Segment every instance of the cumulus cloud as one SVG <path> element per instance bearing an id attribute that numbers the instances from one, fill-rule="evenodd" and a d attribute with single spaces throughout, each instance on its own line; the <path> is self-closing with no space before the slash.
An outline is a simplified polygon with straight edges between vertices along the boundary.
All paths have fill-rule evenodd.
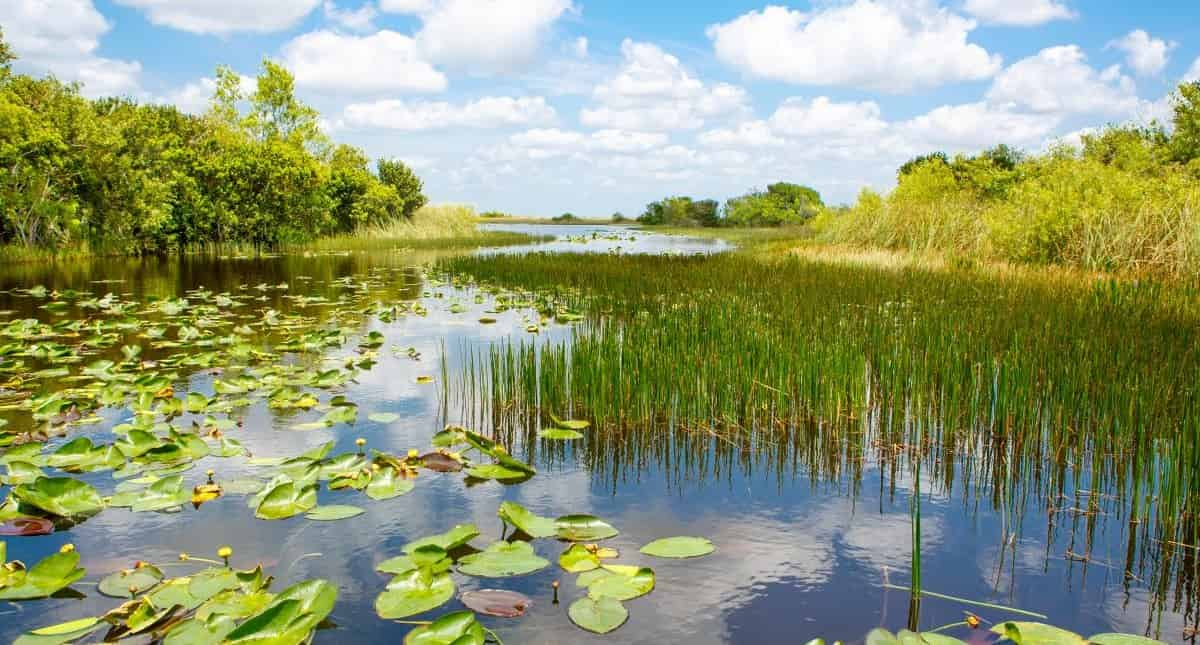
<path id="1" fill-rule="evenodd" d="M 542 151 L 541 157 L 554 156 L 576 152 L 645 152 L 664 145 L 668 142 L 668 136 L 661 133 L 631 132 L 616 130 L 601 130 L 588 134 L 551 128 L 552 129 L 534 129 L 512 135 L 508 140 L 515 146 L 529 150 Z"/>
<path id="2" fill-rule="evenodd" d="M 460 105 L 443 102 L 415 101 L 409 102 L 393 99 L 347 105 L 343 114 L 344 124 L 351 127 L 411 131 L 434 130 L 450 128 L 495 128 L 511 126 L 524 126 L 555 121 L 556 111 L 541 97 L 485 97 Z"/>
<path id="3" fill-rule="evenodd" d="M 446 90 L 447 78 L 419 55 L 414 39 L 393 31 L 383 30 L 368 36 L 358 36 L 321 30 L 301 35 L 285 44 L 282 49 L 285 64 L 295 76 L 298 85 L 319 90 L 361 93 L 373 93 L 389 91 L 438 92 Z"/>
<path id="4" fill-rule="evenodd" d="M 1161 73 L 1167 64 L 1170 51 L 1176 47 L 1177 43 L 1151 37 L 1146 31 L 1139 29 L 1131 32 L 1122 38 L 1113 41 L 1108 45 L 1126 53 L 1127 64 L 1138 74 L 1144 76 L 1153 76 Z"/>
<path id="5" fill-rule="evenodd" d="M 369 2 L 365 3 L 357 9 L 342 9 L 334 2 L 330 0 L 325 0 L 323 7 L 323 12 L 326 20 L 346 29 L 357 32 L 368 32 L 374 29 L 373 21 L 377 15 L 377 9 Z"/>
<path id="6" fill-rule="evenodd" d="M 216 89 L 216 79 L 209 77 L 204 77 L 187 84 L 157 99 L 158 103 L 172 105 L 185 112 L 193 114 L 201 114 L 207 110 L 211 99 Z M 252 77 L 240 75 L 240 89 L 244 95 L 249 95 L 256 90 L 256 80 Z"/>
<path id="7" fill-rule="evenodd" d="M 1035 55 L 1016 62 L 997 76 L 987 94 L 989 102 L 1020 106 L 1039 113 L 1087 113 L 1126 116 L 1136 110 L 1139 104 L 1133 80 L 1121 73 L 1117 65 L 1099 71 L 1087 64 L 1087 57 L 1077 45 L 1048 47 Z"/>
<path id="8" fill-rule="evenodd" d="M 227 34 L 237 32 L 269 33 L 292 27 L 319 5 L 322 0 L 114 0 L 119 4 L 142 10 L 152 23 L 198 34 Z"/>
<path id="9" fill-rule="evenodd" d="M 1064 3 L 1057 0 L 967 0 L 964 6 L 965 12 L 987 23 L 1016 26 L 1031 26 L 1043 24 L 1051 21 L 1076 18 L 1077 14 Z"/>
<path id="10" fill-rule="evenodd" d="M 748 96 L 743 88 L 724 83 L 709 85 L 691 76 L 676 57 L 649 43 L 639 43 L 626 39 L 622 44 L 623 64 L 615 75 L 598 85 L 592 93 L 596 106 L 581 110 L 580 119 L 585 126 L 611 129 L 647 131 L 700 128 L 708 118 L 745 113 L 748 109 Z"/>
<path id="11" fill-rule="evenodd" d="M 947 149 L 954 151 L 972 151 L 1002 143 L 1006 143 L 1020 146 L 1034 144 L 1044 140 L 1062 121 L 1057 115 L 1021 113 L 981 102 L 958 105 L 949 105 L 938 107 L 927 113 L 898 124 L 897 129 L 901 136 L 918 150 Z"/>
<path id="12" fill-rule="evenodd" d="M 4 28 L 4 35 L 19 57 L 18 67 L 41 73 L 51 73 L 63 80 L 81 82 L 85 94 L 92 96 L 135 94 L 139 91 L 140 62 L 103 58 L 96 53 L 102 36 L 112 27 L 89 0 L 15 0 L 0 3 L 0 23 Z"/>
<path id="13" fill-rule="evenodd" d="M 895 93 L 952 82 L 986 79 L 1001 68 L 1001 58 L 967 39 L 977 23 L 956 14 L 930 0 L 857 0 L 850 4 L 832 4 L 809 13 L 771 5 L 759 11 L 751 11 L 727 23 L 710 26 L 707 31 L 719 60 L 754 76 L 798 84 L 851 86 Z"/>
<path id="14" fill-rule="evenodd" d="M 444 0 L 422 3 L 405 0 L 385 4 L 384 8 L 407 7 L 407 11 L 420 13 L 423 24 L 416 38 L 424 55 L 435 63 L 457 68 L 498 72 L 510 71 L 525 66 L 535 59 L 542 39 L 553 24 L 574 7 L 570 0 L 491 0 L 485 3 L 474 0 Z"/>
<path id="15" fill-rule="evenodd" d="M 1198 57 L 1192 64 L 1189 69 L 1185 74 L 1181 80 L 1184 82 L 1200 81 L 1200 57 Z"/>

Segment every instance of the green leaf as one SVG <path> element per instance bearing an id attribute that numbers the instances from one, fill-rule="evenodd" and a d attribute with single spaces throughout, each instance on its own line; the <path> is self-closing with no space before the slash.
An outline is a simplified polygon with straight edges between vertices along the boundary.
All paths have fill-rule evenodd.
<path id="1" fill-rule="evenodd" d="M 578 599 L 569 606 L 568 613 L 571 620 L 578 626 L 588 631 L 599 634 L 607 634 L 617 629 L 628 620 L 628 611 L 620 601 L 609 597 L 593 598 L 589 596 Z"/>
<path id="2" fill-rule="evenodd" d="M 162 571 L 152 565 L 147 565 L 139 568 L 117 571 L 103 578 L 98 585 L 98 589 L 101 594 L 112 597 L 129 599 L 148 590 L 158 584 L 164 577 Z"/>
<path id="3" fill-rule="evenodd" d="M 585 546 L 577 543 L 572 545 L 561 554 L 559 558 L 559 564 L 565 571 L 573 573 L 581 573 L 597 569 L 601 566 L 599 557 Z"/>
<path id="4" fill-rule="evenodd" d="M 508 468 L 499 464 L 485 464 L 483 465 L 475 466 L 466 470 L 467 474 L 478 479 L 513 480 L 526 479 L 529 475 L 527 472 Z"/>
<path id="5" fill-rule="evenodd" d="M 86 576 L 86 570 L 77 567 L 80 557 L 78 553 L 72 550 L 66 553 L 60 552 L 51 554 L 26 571 L 20 569 L 10 572 L 0 565 L 0 582 L 0 600 L 24 600 L 48 597 Z M 0 541 L 0 562 L 5 558 L 6 544 Z"/>
<path id="6" fill-rule="evenodd" d="M 1096 645 L 1167 645 L 1164 642 L 1137 635 L 1117 633 L 1104 633 L 1091 636 L 1087 640 Z"/>
<path id="7" fill-rule="evenodd" d="M 548 413 L 555 426 L 562 428 L 573 430 L 582 430 L 587 428 L 591 425 L 588 421 L 580 420 L 565 420 L 557 418 L 553 413 Z"/>
<path id="8" fill-rule="evenodd" d="M 485 633 L 483 628 L 477 621 L 474 614 L 469 611 L 458 611 L 441 616 L 430 624 L 421 626 L 413 630 L 405 637 L 404 645 L 485 645 Z"/>
<path id="9" fill-rule="evenodd" d="M 50 514 L 65 517 L 79 516 L 95 514 L 104 508 L 104 502 L 95 488 L 84 482 L 67 477 L 47 478 L 43 477 L 30 484 L 16 486 L 11 493 L 23 503 L 38 508 Z"/>
<path id="10" fill-rule="evenodd" d="M 713 552 L 715 548 L 709 539 L 701 537 L 680 537 L 661 538 L 641 547 L 640 552 L 647 555 L 663 558 L 675 558 L 679 559 L 705 556 Z"/>
<path id="11" fill-rule="evenodd" d="M 388 467 L 384 467 L 372 474 L 371 480 L 365 488 L 366 495 L 375 500 L 387 500 L 405 494 L 413 490 L 414 486 L 413 482 L 398 475 L 395 469 Z"/>
<path id="12" fill-rule="evenodd" d="M 591 515 L 575 514 L 558 517 L 555 521 L 557 536 L 562 539 L 572 541 L 584 541 L 588 542 L 610 538 L 616 536 L 619 532 L 612 526 L 600 519 Z"/>
<path id="13" fill-rule="evenodd" d="M 190 491 L 185 490 L 182 476 L 176 475 L 161 479 L 152 484 L 139 494 L 131 507 L 134 512 L 141 512 L 160 511 L 181 506 L 191 499 Z"/>
<path id="14" fill-rule="evenodd" d="M 497 541 L 487 547 L 484 551 L 463 557 L 459 562 L 458 572 L 468 575 L 483 577 L 505 577 L 525 575 L 549 566 L 549 561 L 536 555 L 532 546 L 525 542 L 513 542 Z"/>
<path id="15" fill-rule="evenodd" d="M 446 551 L 451 551 L 466 544 L 479 535 L 477 527 L 473 524 L 457 525 L 447 532 L 422 538 L 409 543 L 403 547 L 403 551 L 410 555 L 423 546 L 432 545 L 439 547 Z"/>
<path id="16" fill-rule="evenodd" d="M 414 570 L 395 577 L 387 586 L 384 592 L 376 598 L 375 609 L 380 617 L 386 619 L 399 619 L 430 611 L 448 602 L 455 595 L 455 585 L 449 573 L 435 574 L 431 576 L 420 570 Z"/>
<path id="17" fill-rule="evenodd" d="M 551 428 L 539 431 L 537 435 L 539 438 L 549 440 L 577 440 L 583 438 L 583 434 L 575 430 L 560 428 Z"/>
<path id="18" fill-rule="evenodd" d="M 515 502 L 506 501 L 500 504 L 497 515 L 503 521 L 534 538 L 547 538 L 555 536 L 558 531 L 554 520 L 536 515 Z"/>
<path id="19" fill-rule="evenodd" d="M 364 513 L 364 509 L 355 506 L 347 505 L 324 505 L 313 508 L 305 514 L 306 519 L 320 521 L 333 521 L 345 519 L 357 516 Z"/>
<path id="20" fill-rule="evenodd" d="M 373 422 L 384 424 L 389 424 L 394 422 L 399 419 L 399 415 L 394 413 L 377 413 L 379 412 L 368 415 L 368 419 Z"/>
<path id="21" fill-rule="evenodd" d="M 227 635 L 224 642 L 228 645 L 298 645 L 308 639 L 311 633 L 330 613 L 336 601 L 337 589 L 325 580 L 312 580 L 296 584 L 283 591 L 262 611 L 249 619 Z"/>
<path id="22" fill-rule="evenodd" d="M 622 565 L 604 565 L 600 569 L 581 575 L 577 581 L 577 585 L 587 587 L 589 596 L 594 598 L 609 597 L 624 601 L 639 597 L 652 591 L 655 585 L 655 574 L 651 568 Z"/>
<path id="23" fill-rule="evenodd" d="M 285 519 L 314 508 L 317 503 L 317 485 L 300 486 L 291 482 L 286 482 L 278 485 L 266 493 L 256 510 L 256 517 L 269 520 Z"/>
<path id="24" fill-rule="evenodd" d="M 45 627 L 33 630 L 22 635 L 13 641 L 13 645 L 59 645 L 74 641 L 94 631 L 105 624 L 97 617 L 88 617 Z"/>
<path id="25" fill-rule="evenodd" d="M 1031 622 L 1010 621 L 994 626 L 991 631 L 1011 641 L 1017 645 L 1087 645 L 1087 641 L 1077 634 L 1066 630 L 1041 623 Z"/>

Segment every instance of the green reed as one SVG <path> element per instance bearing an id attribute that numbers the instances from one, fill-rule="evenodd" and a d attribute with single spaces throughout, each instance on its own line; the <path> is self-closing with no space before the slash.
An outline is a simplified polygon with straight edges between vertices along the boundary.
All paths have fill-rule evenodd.
<path id="1" fill-rule="evenodd" d="M 489 284 L 534 289 L 555 306 L 588 313 L 566 341 L 518 341 L 489 347 L 474 358 L 472 384 L 494 427 L 532 430 L 544 409 L 585 416 L 605 430 L 588 437 L 587 456 L 600 471 L 652 459 L 697 473 L 772 465 L 828 482 L 852 480 L 868 456 L 924 466 L 947 493 L 958 489 L 965 503 L 986 503 L 1006 514 L 1004 543 L 1013 544 L 1030 499 L 1048 508 L 1052 532 L 1067 529 L 1090 545 L 1097 515 L 1108 512 L 1136 523 L 1128 539 L 1180 543 L 1194 552 L 1200 471 L 1200 402 L 1195 391 L 1200 370 L 1200 306 L 1195 289 L 1178 283 L 1089 281 L 1052 272 L 1013 275 L 836 265 L 797 257 L 765 259 L 738 253 L 709 258 L 579 256 L 463 257 L 444 260 L 439 268 Z"/>

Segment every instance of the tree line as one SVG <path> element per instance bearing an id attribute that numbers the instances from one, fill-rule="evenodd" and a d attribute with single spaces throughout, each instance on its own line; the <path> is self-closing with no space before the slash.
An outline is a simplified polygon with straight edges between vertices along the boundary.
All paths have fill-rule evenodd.
<path id="1" fill-rule="evenodd" d="M 373 170 L 363 150 L 333 142 L 319 127 L 319 113 L 296 98 L 293 77 L 284 67 L 265 59 L 252 92 L 243 92 L 241 78 L 227 67 L 217 68 L 215 93 L 206 112 L 195 116 L 170 105 L 144 104 L 125 98 L 87 99 L 77 84 L 13 73 L 15 55 L 0 34 L 0 244 L 55 248 L 84 245 L 141 254 L 227 244 L 247 244 L 262 247 L 344 233 L 409 217 L 426 202 L 420 179 L 400 160 L 380 160 Z"/>
<path id="2" fill-rule="evenodd" d="M 778 182 L 767 186 L 766 190 L 755 191 L 727 200 L 723 206 L 713 199 L 695 199 L 684 196 L 674 196 L 650 203 L 636 220 L 647 225 L 691 226 L 717 227 L 724 226 L 758 227 L 806 223 L 822 211 L 825 206 L 818 192 L 810 187 L 786 182 Z"/>

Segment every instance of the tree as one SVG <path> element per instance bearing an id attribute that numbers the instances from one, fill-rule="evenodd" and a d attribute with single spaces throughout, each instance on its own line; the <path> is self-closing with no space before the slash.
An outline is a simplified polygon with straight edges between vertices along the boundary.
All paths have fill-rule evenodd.
<path id="1" fill-rule="evenodd" d="M 1176 161 L 1183 164 L 1190 164 L 1200 159 L 1200 80 L 1179 85 L 1173 99 L 1173 131 L 1170 141 L 1170 148 Z"/>
<path id="2" fill-rule="evenodd" d="M 18 57 L 4 38 L 3 28 L 0 26 L 0 82 L 8 79 L 11 75 L 12 64 Z"/>
<path id="3" fill-rule="evenodd" d="M 403 216 L 411 218 L 415 212 L 427 203 L 427 197 L 422 193 L 423 183 L 409 167 L 398 159 L 380 159 L 377 163 L 377 168 L 379 179 L 382 183 L 394 188 L 399 198 L 403 202 L 402 211 Z"/>
<path id="4" fill-rule="evenodd" d="M 211 100 L 207 115 L 217 123 L 231 130 L 240 130 L 243 124 L 238 104 L 246 98 L 243 94 L 241 86 L 241 77 L 228 66 L 221 65 L 216 68 L 216 77 L 214 93 Z"/>
<path id="5" fill-rule="evenodd" d="M 949 165 L 949 159 L 946 153 L 939 151 L 915 157 L 902 164 L 898 170 L 897 176 L 901 178 L 911 173 L 921 166 L 932 163 L 939 163 L 943 165 Z"/>
<path id="6" fill-rule="evenodd" d="M 319 155 L 324 153 L 329 145 L 327 139 L 319 127 L 319 112 L 295 98 L 294 76 L 283 67 L 264 58 L 261 72 L 256 80 L 256 90 L 250 97 L 250 110 L 247 121 L 250 131 L 261 141 L 280 140 L 296 146 L 305 148 Z"/>

